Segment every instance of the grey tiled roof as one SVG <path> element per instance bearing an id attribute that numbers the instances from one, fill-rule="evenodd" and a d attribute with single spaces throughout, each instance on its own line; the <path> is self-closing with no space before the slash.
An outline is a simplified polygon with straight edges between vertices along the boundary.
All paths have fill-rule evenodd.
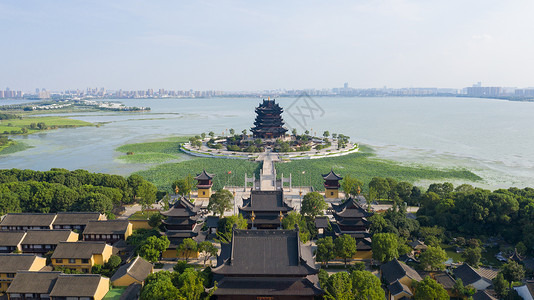
<path id="1" fill-rule="evenodd" d="M 31 267 L 35 260 L 37 256 L 32 254 L 0 254 L 0 273 L 15 273 L 22 270 L 27 270 Z"/>
<path id="2" fill-rule="evenodd" d="M 62 241 L 67 241 L 67 240 L 71 234 L 78 235 L 67 229 L 56 229 L 54 230 L 28 230 L 26 235 L 23 240 L 21 244 L 26 245 L 32 244 L 33 245 L 42 245 L 51 244 L 49 245 L 57 244 Z"/>
<path id="3" fill-rule="evenodd" d="M 102 276 L 95 274 L 60 274 L 50 294 L 51 297 L 93 297 L 96 292 L 101 280 L 103 280 Z"/>
<path id="4" fill-rule="evenodd" d="M 278 212 L 280 211 L 285 212 L 293 210 L 284 200 L 283 195 L 283 191 L 259 191 L 253 190 L 249 198 L 243 200 L 243 206 L 239 210 L 260 212 L 263 211 L 273 211 Z"/>
<path id="5" fill-rule="evenodd" d="M 475 271 L 472 267 L 465 263 L 453 270 L 454 274 L 454 275 L 462 279 L 463 284 L 466 286 L 470 284 L 472 284 L 482 279 L 482 278 L 479 273 Z"/>
<path id="6" fill-rule="evenodd" d="M 169 217 L 186 217 L 195 216 L 199 213 L 200 207 L 195 205 L 183 197 L 182 197 L 167 211 L 160 213 L 163 215 Z"/>
<path id="7" fill-rule="evenodd" d="M 0 231 L 0 246 L 15 246 L 19 245 L 22 241 L 26 233 L 23 231 Z"/>
<path id="8" fill-rule="evenodd" d="M 219 257 L 217 267 L 212 271 L 217 274 L 232 275 L 252 275 L 265 276 L 269 275 L 286 276 L 304 276 L 318 273 L 310 248 L 305 247 L 301 244 L 298 236 L 298 230 L 244 230 L 234 229 L 233 234 L 230 251 L 221 251 L 221 256 L 226 254 L 226 257 Z"/>
<path id="9" fill-rule="evenodd" d="M 229 296 L 236 295 L 250 295 L 254 296 L 261 295 L 275 295 L 298 296 L 312 296 L 321 294 L 322 292 L 309 278 L 295 277 L 278 277 L 270 278 L 240 277 L 226 277 L 219 282 L 215 295 L 225 295 Z"/>
<path id="10" fill-rule="evenodd" d="M 80 241 L 76 242 L 60 242 L 57 246 L 54 252 L 51 257 L 55 259 L 72 259 L 70 258 L 79 259 L 90 259 L 93 254 L 102 254 L 106 246 L 106 242 L 100 242 L 96 241 L 92 242 L 84 241 Z"/>
<path id="11" fill-rule="evenodd" d="M 120 267 L 111 278 L 112 282 L 128 274 L 133 278 L 141 282 L 143 282 L 150 273 L 152 273 L 153 268 L 153 264 L 138 256 L 130 262 Z"/>
<path id="12" fill-rule="evenodd" d="M 86 225 L 90 221 L 97 221 L 101 215 L 100 213 L 96 212 L 58 212 L 55 220 L 52 225 Z"/>
<path id="13" fill-rule="evenodd" d="M 37 226 L 41 227 L 45 226 L 50 226 L 56 218 L 56 214 L 32 213 L 8 213 L 0 223 L 0 226 Z"/>
<path id="14" fill-rule="evenodd" d="M 23 272 L 18 272 L 7 291 L 9 293 L 29 293 L 48 294 L 51 292 L 54 285 L 61 272 L 30 272 L 27 271 Z"/>
<path id="15" fill-rule="evenodd" d="M 392 283 L 406 276 L 417 281 L 421 281 L 422 279 L 420 275 L 413 269 L 407 265 L 403 263 L 398 261 L 397 259 L 393 259 L 393 260 L 384 264 L 380 267 L 382 275 L 388 283 Z"/>
<path id="16" fill-rule="evenodd" d="M 410 289 L 405 285 L 396 280 L 395 282 L 391 283 L 388 287 L 388 289 L 392 295 L 397 295 L 403 292 L 407 293 L 408 295 L 412 296 L 412 293 Z"/>
<path id="17" fill-rule="evenodd" d="M 86 227 L 83 232 L 84 236 L 86 234 L 125 234 L 130 223 L 126 220 L 107 220 L 105 221 L 89 221 Z"/>

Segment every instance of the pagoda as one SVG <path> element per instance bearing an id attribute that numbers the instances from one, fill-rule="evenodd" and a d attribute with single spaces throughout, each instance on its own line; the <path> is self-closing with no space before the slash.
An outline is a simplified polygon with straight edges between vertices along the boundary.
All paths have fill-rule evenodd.
<path id="1" fill-rule="evenodd" d="M 234 227 L 231 243 L 227 244 L 221 244 L 221 251 L 217 259 L 217 265 L 212 271 L 214 275 L 214 280 L 218 282 L 217 288 L 214 294 L 218 299 L 241 299 L 245 300 L 270 299 L 307 299 L 311 300 L 323 293 L 318 284 L 318 269 L 313 258 L 311 246 L 307 246 L 300 242 L 298 228 L 287 230 L 239 230 Z"/>
<path id="2" fill-rule="evenodd" d="M 361 204 L 366 202 L 364 196 L 360 196 L 356 198 L 350 198 L 344 202 L 338 205 L 332 204 L 333 214 L 335 221 L 330 223 L 335 237 L 345 234 L 349 235 L 356 239 L 359 258 L 371 258 L 371 235 L 369 232 L 370 221 L 368 219 L 374 213 L 366 211 Z"/>
<path id="3" fill-rule="evenodd" d="M 287 131 L 287 129 L 283 127 L 284 123 L 281 116 L 283 109 L 273 100 L 268 99 L 263 101 L 255 110 L 257 115 L 254 123 L 254 127 L 251 129 L 254 138 L 270 139 L 274 139 L 279 138 L 284 136 Z"/>
<path id="4" fill-rule="evenodd" d="M 243 206 L 239 208 L 239 213 L 243 215 L 244 218 L 248 219 L 248 228 L 256 229 L 274 229 L 281 228 L 281 224 L 282 220 L 293 208 L 286 203 L 283 198 L 283 190 L 269 191 L 252 190 L 249 199 L 243 199 Z"/>
<path id="5" fill-rule="evenodd" d="M 203 224 L 198 222 L 200 210 L 200 207 L 193 204 L 185 198 L 180 198 L 169 210 L 161 213 L 166 219 L 162 221 L 163 224 L 166 230 L 163 234 L 167 236 L 170 241 L 170 245 L 167 250 L 163 254 L 163 258 L 176 258 L 177 255 L 176 250 L 185 238 L 191 238 L 198 242 L 204 241 L 206 236 L 201 230 Z"/>
<path id="6" fill-rule="evenodd" d="M 209 174 L 204 170 L 193 179 L 197 179 L 198 198 L 208 198 L 211 196 L 213 183 L 212 180 L 214 176 L 213 174 Z"/>
<path id="7" fill-rule="evenodd" d="M 325 189 L 325 197 L 328 198 L 339 198 L 339 188 L 340 186 L 339 181 L 343 179 L 344 178 L 338 175 L 331 168 L 331 171 L 327 174 L 323 174 L 322 176 L 325 181 L 324 183 Z"/>

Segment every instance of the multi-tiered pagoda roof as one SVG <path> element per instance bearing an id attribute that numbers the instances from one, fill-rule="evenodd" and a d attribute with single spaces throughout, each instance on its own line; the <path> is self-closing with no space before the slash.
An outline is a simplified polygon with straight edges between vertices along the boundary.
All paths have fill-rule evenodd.
<path id="1" fill-rule="evenodd" d="M 287 129 L 283 127 L 284 123 L 281 116 L 283 109 L 273 100 L 264 100 L 255 110 L 257 115 L 254 123 L 254 127 L 251 129 L 254 138 L 278 138 L 284 136 L 287 131 Z"/>
<path id="2" fill-rule="evenodd" d="M 336 236 L 347 234 L 355 238 L 357 242 L 357 246 L 359 250 L 371 250 L 371 235 L 369 231 L 370 222 L 367 219 L 373 215 L 373 212 L 368 212 L 362 207 L 362 203 L 365 203 L 365 199 L 362 195 L 356 198 L 350 198 L 344 202 L 338 205 L 332 203 L 333 215 L 336 222 L 332 222 L 332 228 Z"/>
<path id="3" fill-rule="evenodd" d="M 165 235 L 168 237 L 171 242 L 170 249 L 175 249 L 185 238 L 191 238 L 199 242 L 205 240 L 205 235 L 201 232 L 202 224 L 198 222 L 200 210 L 200 207 L 193 204 L 184 198 L 180 198 L 173 206 L 172 208 L 167 211 L 160 213 L 167 218 L 162 221 L 166 229 Z"/>

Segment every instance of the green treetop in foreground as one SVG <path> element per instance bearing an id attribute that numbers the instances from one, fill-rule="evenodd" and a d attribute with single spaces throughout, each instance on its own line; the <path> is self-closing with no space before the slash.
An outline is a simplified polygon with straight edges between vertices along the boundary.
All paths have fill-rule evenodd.
<path id="1" fill-rule="evenodd" d="M 347 264 L 347 258 L 351 258 L 355 255 L 357 251 L 357 247 L 356 240 L 349 235 L 345 234 L 335 239 L 334 244 L 334 248 L 335 254 L 339 257 L 344 259 L 344 263 L 346 267 Z"/>
<path id="2" fill-rule="evenodd" d="M 323 215 L 325 210 L 328 206 L 324 199 L 322 195 L 317 192 L 309 192 L 303 197 L 301 209 L 301 213 L 309 216 L 314 217 L 318 215 Z"/>
<path id="3" fill-rule="evenodd" d="M 232 204 L 233 194 L 229 191 L 224 189 L 220 189 L 210 196 L 208 207 L 207 209 L 216 215 L 218 214 L 221 218 L 225 211 L 232 209 Z"/>
<path id="4" fill-rule="evenodd" d="M 414 295 L 414 299 L 419 300 L 446 300 L 450 299 L 449 295 L 448 295 L 446 290 L 438 283 L 433 279 L 428 276 L 426 276 L 422 281 L 414 283 L 415 291 Z"/>
<path id="5" fill-rule="evenodd" d="M 373 258 L 382 262 L 387 262 L 393 259 L 398 257 L 398 240 L 396 235 L 392 233 L 378 233 L 373 236 L 372 242 L 372 246 Z"/>

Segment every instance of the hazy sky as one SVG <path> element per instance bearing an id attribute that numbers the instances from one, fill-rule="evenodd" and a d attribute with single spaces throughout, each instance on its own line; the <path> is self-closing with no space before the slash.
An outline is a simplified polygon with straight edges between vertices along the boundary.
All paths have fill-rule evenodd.
<path id="1" fill-rule="evenodd" d="M 429 86 L 461 88 L 482 80 L 483 85 L 534 87 L 534 0 L 371 0 L 349 1 L 151 1 L 0 0 L 0 88 L 32 90 L 37 87 L 52 90 L 72 88 L 103 87 L 110 89 L 144 89 L 148 88 L 185 89 L 246 90 L 336 87 L 347 81 L 352 88 Z"/>

